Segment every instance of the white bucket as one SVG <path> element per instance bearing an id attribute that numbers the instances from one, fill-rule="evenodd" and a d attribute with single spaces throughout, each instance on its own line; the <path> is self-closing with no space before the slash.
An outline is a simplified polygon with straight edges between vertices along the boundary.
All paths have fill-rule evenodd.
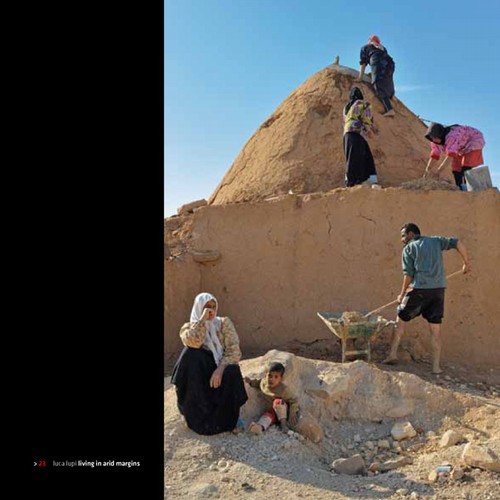
<path id="1" fill-rule="evenodd" d="M 491 178 L 488 166 L 479 166 L 466 171 L 464 175 L 468 191 L 480 191 L 492 188 L 493 187 Z"/>

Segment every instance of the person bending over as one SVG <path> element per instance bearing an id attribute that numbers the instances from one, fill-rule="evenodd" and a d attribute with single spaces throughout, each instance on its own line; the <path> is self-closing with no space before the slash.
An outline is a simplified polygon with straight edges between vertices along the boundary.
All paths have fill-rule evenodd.
<path id="1" fill-rule="evenodd" d="M 403 280 L 401 292 L 397 299 L 398 300 L 396 327 L 393 334 L 389 356 L 382 362 L 386 364 L 397 364 L 397 352 L 401 338 L 405 330 L 405 324 L 421 314 L 428 323 L 431 336 L 433 360 L 432 365 L 432 374 L 438 374 L 442 372 L 440 366 L 441 344 L 441 325 L 444 312 L 444 303 L 446 282 L 442 257 L 442 251 L 456 249 L 462 257 L 463 263 L 462 271 L 466 273 L 470 271 L 469 259 L 465 245 L 458 238 L 434 236 L 422 236 L 419 227 L 413 223 L 406 223 L 401 228 L 401 241 L 404 246 L 402 253 L 402 260 Z"/>

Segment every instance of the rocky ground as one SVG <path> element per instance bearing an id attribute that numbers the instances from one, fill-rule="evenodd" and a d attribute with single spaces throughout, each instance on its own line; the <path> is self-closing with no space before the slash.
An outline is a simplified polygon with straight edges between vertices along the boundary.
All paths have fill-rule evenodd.
<path id="1" fill-rule="evenodd" d="M 266 360 L 279 359 L 285 362 L 290 383 L 299 383 L 304 396 L 301 402 L 321 422 L 326 438 L 319 444 L 314 444 L 296 433 L 286 435 L 274 427 L 262 435 L 227 433 L 215 436 L 200 436 L 189 430 L 176 409 L 175 388 L 165 378 L 165 498 L 279 498 L 344 499 L 371 498 L 500 499 L 500 387 L 491 383 L 491 374 L 483 374 L 481 381 L 456 367 L 447 367 L 446 374 L 439 377 L 430 377 L 428 364 L 408 361 L 397 368 L 359 362 L 342 364 L 308 359 L 277 351 L 271 351 L 263 357 L 245 360 L 241 363 L 243 375 L 258 376 Z M 259 412 L 259 395 L 247 386 L 249 400 L 241 412 L 247 426 Z M 413 429 L 407 438 L 396 435 L 394 426 L 406 423 Z M 452 466 L 451 473 L 436 474 L 435 468 L 446 463 Z"/>

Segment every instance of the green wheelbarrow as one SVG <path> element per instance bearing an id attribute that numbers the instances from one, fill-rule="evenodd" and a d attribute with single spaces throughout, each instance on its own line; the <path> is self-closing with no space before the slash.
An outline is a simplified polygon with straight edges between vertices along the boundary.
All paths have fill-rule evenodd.
<path id="1" fill-rule="evenodd" d="M 350 319 L 346 318 L 346 313 L 338 313 L 318 312 L 317 315 L 326 325 L 333 334 L 341 340 L 342 354 L 342 363 L 344 363 L 347 355 L 366 355 L 369 363 L 371 360 L 371 347 L 370 343 L 374 336 L 378 334 L 387 327 L 395 325 L 395 321 L 391 321 L 374 314 L 370 315 L 366 312 L 362 311 L 353 315 Z M 365 349 L 351 350 L 347 351 L 347 340 L 353 340 L 361 338 L 365 340 Z"/>

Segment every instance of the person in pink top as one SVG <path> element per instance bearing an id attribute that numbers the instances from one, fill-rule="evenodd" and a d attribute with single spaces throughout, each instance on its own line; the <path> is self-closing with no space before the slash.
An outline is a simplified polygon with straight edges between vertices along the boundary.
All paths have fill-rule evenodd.
<path id="1" fill-rule="evenodd" d="M 446 158 L 437 169 L 438 175 L 452 157 L 451 169 L 455 179 L 456 185 L 461 189 L 464 182 L 464 172 L 472 168 L 483 164 L 482 150 L 485 144 L 483 134 L 478 130 L 472 127 L 463 125 L 453 125 L 446 127 L 438 123 L 431 123 L 426 133 L 425 138 L 431 141 L 431 152 L 429 160 L 425 170 L 424 177 L 426 177 L 444 152 Z"/>

